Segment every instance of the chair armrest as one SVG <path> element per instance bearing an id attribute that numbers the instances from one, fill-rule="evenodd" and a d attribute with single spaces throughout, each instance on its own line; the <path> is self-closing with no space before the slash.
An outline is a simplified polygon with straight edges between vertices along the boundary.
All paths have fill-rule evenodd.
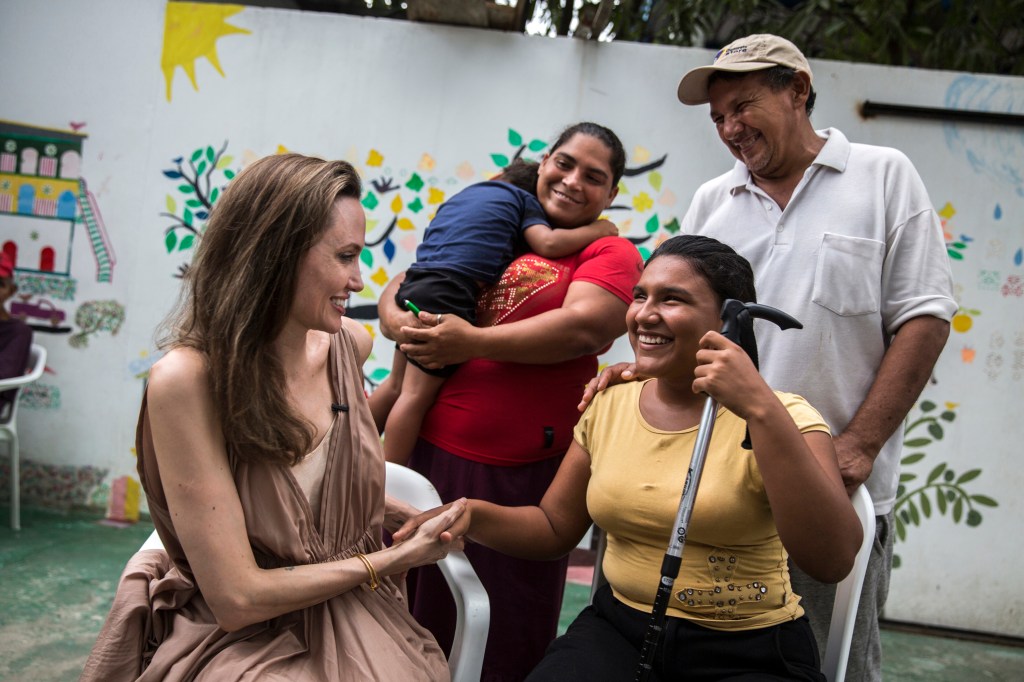
<path id="1" fill-rule="evenodd" d="M 29 362 L 32 368 L 25 374 L 15 377 L 0 379 L 0 391 L 4 391 L 22 386 L 33 382 L 40 378 L 44 371 L 47 354 L 46 350 L 43 346 L 36 344 L 32 344 L 30 350 Z"/>

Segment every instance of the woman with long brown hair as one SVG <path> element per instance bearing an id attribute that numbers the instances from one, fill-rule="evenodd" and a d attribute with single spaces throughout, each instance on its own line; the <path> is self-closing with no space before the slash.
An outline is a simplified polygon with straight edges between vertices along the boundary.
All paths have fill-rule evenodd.
<path id="1" fill-rule="evenodd" d="M 85 669 L 82 679 L 210 679 L 437 680 L 449 677 L 444 656 L 429 634 L 415 623 L 392 576 L 444 557 L 454 542 L 446 529 L 462 512 L 461 506 L 407 541 L 382 550 L 381 531 L 385 515 L 384 460 L 362 386 L 361 364 L 371 349 L 367 331 L 344 316 L 349 295 L 363 288 L 358 266 L 365 230 L 358 177 L 350 164 L 290 154 L 260 159 L 237 176 L 216 207 L 186 280 L 181 305 L 170 321 L 166 355 L 152 368 L 137 431 L 138 469 L 155 526 L 167 551 L 140 551 L 126 569 L 110 616 Z"/>

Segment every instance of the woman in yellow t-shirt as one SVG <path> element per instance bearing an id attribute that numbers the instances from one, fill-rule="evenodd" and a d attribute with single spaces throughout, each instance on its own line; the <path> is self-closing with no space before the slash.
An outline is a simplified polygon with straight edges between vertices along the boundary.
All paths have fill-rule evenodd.
<path id="1" fill-rule="evenodd" d="M 819 581 L 838 582 L 850 571 L 861 539 L 860 525 L 842 483 L 828 428 L 819 414 L 800 396 L 771 391 L 744 351 L 719 333 L 723 300 L 755 301 L 752 270 L 746 260 L 715 239 L 686 235 L 667 240 L 649 257 L 625 319 L 636 358 L 636 373 L 649 379 L 613 387 L 596 396 L 575 429 L 573 443 L 539 506 L 510 508 L 472 499 L 460 524 L 470 539 L 514 556 L 542 560 L 562 556 L 576 545 L 592 521 L 608 532 L 608 546 L 603 566 L 609 582 L 549 651 L 527 680 L 629 680 L 636 669 L 705 399 L 711 394 L 720 405 L 652 677 L 663 680 L 711 680 L 734 679 L 823 680 L 815 640 L 788 578 L 788 556 Z M 740 447 L 748 427 L 754 450 Z"/>

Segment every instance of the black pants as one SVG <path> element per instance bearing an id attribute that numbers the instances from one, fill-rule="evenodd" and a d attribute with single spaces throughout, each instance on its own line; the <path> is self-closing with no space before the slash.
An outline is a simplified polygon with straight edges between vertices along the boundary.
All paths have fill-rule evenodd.
<path id="1" fill-rule="evenodd" d="M 806 618 L 756 630 L 732 632 L 710 630 L 680 618 L 667 618 L 662 641 L 655 658 L 652 680 L 659 682 L 680 681 L 708 682 L 722 680 L 738 681 L 789 680 L 824 682 L 817 648 Z M 594 603 L 582 611 L 565 634 L 550 645 L 542 661 L 527 678 L 528 682 L 579 680 L 617 682 L 630 682 L 634 680 L 644 636 L 650 619 L 649 614 L 633 609 L 615 599 L 609 586 L 605 586 L 595 595 Z"/>

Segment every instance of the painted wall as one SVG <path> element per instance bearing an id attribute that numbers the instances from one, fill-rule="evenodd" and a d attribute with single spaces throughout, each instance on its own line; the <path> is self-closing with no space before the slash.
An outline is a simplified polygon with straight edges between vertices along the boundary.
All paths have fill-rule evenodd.
<path id="1" fill-rule="evenodd" d="M 368 247 L 362 256 L 367 287 L 354 310 L 376 332 L 373 306 L 382 287 L 411 262 L 416 244 L 437 205 L 464 185 L 492 175 L 517 154 L 538 157 L 564 124 L 594 119 L 617 130 L 627 145 L 629 172 L 610 215 L 644 252 L 674 231 L 699 183 L 729 168 L 732 160 L 715 136 L 704 107 L 683 108 L 673 94 L 680 74 L 712 57 L 707 51 L 629 44 L 604 44 L 239 6 L 138 1 L 7 0 L 0 11 L 0 116 L 17 150 L 31 137 L 81 144 L 72 184 L 72 218 L 19 210 L 16 192 L 7 208 L 0 196 L 0 243 L 19 250 L 20 306 L 50 352 L 46 377 L 23 399 L 24 496 L 31 504 L 105 503 L 115 480 L 134 475 L 133 434 L 145 372 L 157 356 L 153 332 L 176 298 L 180 268 L 191 259 L 209 210 L 230 178 L 249 161 L 284 149 L 351 160 L 367 180 Z M 1024 558 L 1015 530 L 1024 517 L 1018 491 L 1024 481 L 1011 456 L 1024 435 L 1020 411 L 1024 373 L 1024 168 L 1024 137 L 1018 129 L 900 120 L 860 120 L 855 107 L 863 100 L 1024 113 L 1024 80 L 815 61 L 818 126 L 838 126 L 854 141 L 897 146 L 915 162 L 944 221 L 961 310 L 946 350 L 910 422 L 897 552 L 889 617 L 1024 636 L 1021 592 L 1011 587 L 1012 568 Z M 0 160 L 0 195 L 21 184 L 66 189 Z M 366 372 L 371 385 L 390 367 L 390 344 L 379 337 Z M 36 255 L 51 245 L 56 264 L 48 271 Z M 619 342 L 610 357 L 629 355 Z"/>

